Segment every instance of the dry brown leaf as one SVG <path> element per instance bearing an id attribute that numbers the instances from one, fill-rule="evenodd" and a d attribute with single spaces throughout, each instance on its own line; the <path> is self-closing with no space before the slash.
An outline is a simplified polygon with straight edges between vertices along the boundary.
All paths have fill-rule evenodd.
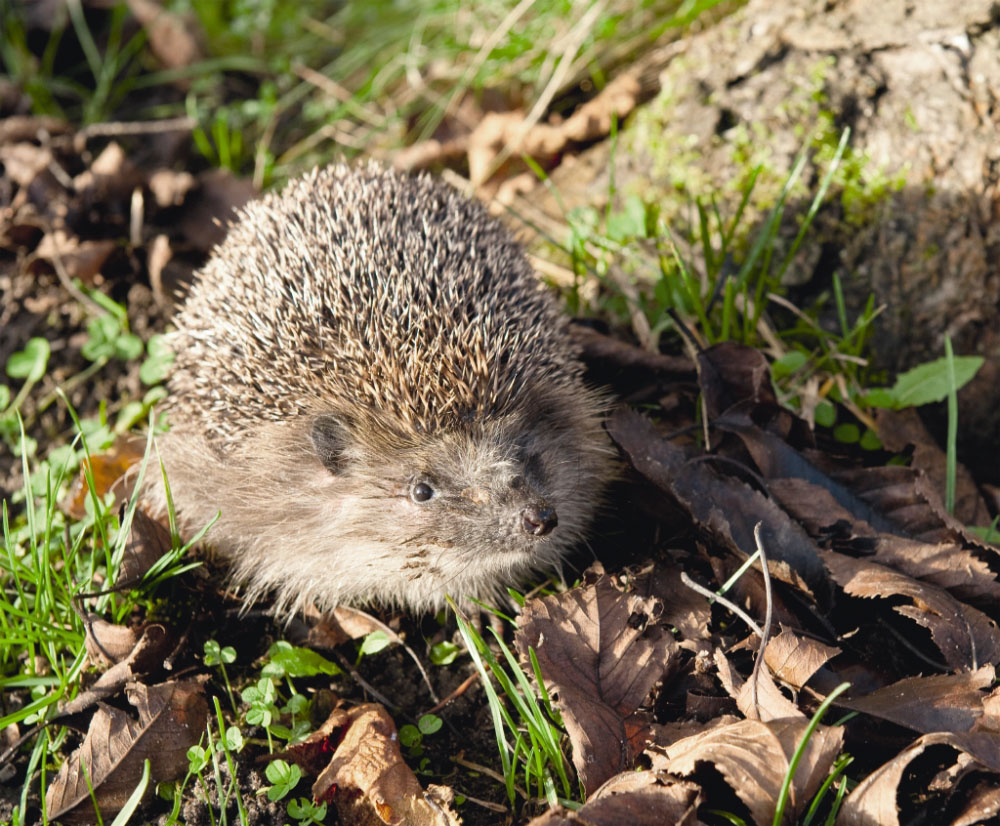
<path id="1" fill-rule="evenodd" d="M 90 494 L 86 474 L 88 466 L 91 471 L 98 497 L 102 498 L 113 489 L 116 495 L 116 506 L 120 506 L 125 499 L 125 476 L 129 469 L 141 461 L 145 451 L 145 440 L 129 435 L 123 435 L 118 437 L 112 445 L 105 453 L 92 456 L 85 460 L 67 495 L 59 503 L 64 513 L 74 519 L 83 519 L 86 514 L 86 501 Z"/>
<path id="2" fill-rule="evenodd" d="M 915 407 L 901 410 L 879 409 L 876 415 L 878 436 L 887 449 L 902 453 L 909 445 L 913 446 L 912 466 L 923 471 L 935 489 L 942 491 L 946 488 L 946 455 L 927 430 Z M 954 516 L 966 525 L 984 525 L 990 523 L 990 515 L 971 475 L 964 465 L 959 463 L 956 468 L 956 484 Z"/>
<path id="3" fill-rule="evenodd" d="M 658 561 L 630 574 L 630 580 L 636 592 L 659 599 L 663 607 L 661 622 L 666 626 L 676 628 L 679 635 L 678 646 L 695 652 L 710 652 L 712 648 L 710 631 L 711 609 L 704 597 L 683 584 L 681 580 L 682 568 L 665 561 Z"/>
<path id="4" fill-rule="evenodd" d="M 549 695 L 554 697 L 561 712 L 573 747 L 573 761 L 585 790 L 592 791 L 610 777 L 633 766 L 634 757 L 643 750 L 651 721 L 648 714 L 637 710 L 680 652 L 672 638 L 655 622 L 663 610 L 659 600 L 620 590 L 598 566 L 585 572 L 583 585 L 564 594 L 532 600 L 525 604 L 515 638 L 521 661 L 529 663 L 529 648 L 534 648 Z"/>
<path id="5" fill-rule="evenodd" d="M 188 171 L 177 171 L 167 168 L 157 170 L 151 174 L 148 180 L 148 185 L 158 207 L 165 208 L 182 205 L 188 193 L 196 184 L 196 178 Z"/>
<path id="6" fill-rule="evenodd" d="M 986 607 L 1000 603 L 1000 583 L 989 565 L 970 550 L 954 542 L 928 543 L 896 536 L 879 534 L 871 561 L 886 565 L 912 577 L 931 583 L 948 591 L 960 600 L 982 602 Z"/>
<path id="7" fill-rule="evenodd" d="M 757 426 L 746 409 L 736 408 L 713 420 L 714 427 L 737 436 L 751 456 L 769 486 L 775 481 L 785 479 L 802 480 L 825 490 L 830 494 L 841 509 L 845 509 L 857 520 L 861 520 L 879 531 L 890 532 L 898 529 L 891 519 L 882 514 L 870 503 L 854 492 L 849 486 L 837 481 L 820 466 L 809 459 L 815 453 L 811 451 L 799 451 L 778 435 L 764 430 Z M 830 524 L 833 518 L 828 516 L 825 524 Z"/>
<path id="8" fill-rule="evenodd" d="M 777 401 L 771 381 L 771 369 L 766 357 L 759 350 L 733 342 L 723 342 L 699 352 L 697 359 L 699 384 L 702 390 L 709 419 L 714 420 L 736 404 L 744 403 L 777 405 Z"/>
<path id="9" fill-rule="evenodd" d="M 694 461 L 680 448 L 661 438 L 649 419 L 631 410 L 619 409 L 608 420 L 607 431 L 629 457 L 635 469 L 669 495 L 714 539 L 744 559 L 755 549 L 754 526 L 760 521 L 772 577 L 791 584 L 807 594 L 825 591 L 828 580 L 814 542 L 776 503 L 742 481 L 719 474 L 705 462 Z"/>
<path id="10" fill-rule="evenodd" d="M 789 763 L 808 726 L 808 721 L 796 719 L 766 722 L 746 720 L 717 728 L 676 742 L 665 749 L 665 756 L 657 751 L 649 752 L 655 770 L 684 776 L 692 774 L 700 762 L 708 762 L 714 766 L 750 811 L 757 824 L 771 823 Z M 786 816 L 791 819 L 807 806 L 827 774 L 842 745 L 843 729 L 818 726 L 809 739 L 790 787 Z"/>
<path id="11" fill-rule="evenodd" d="M 22 188 L 29 187 L 41 171 L 46 169 L 53 160 L 52 154 L 50 149 L 26 142 L 0 146 L 0 163 L 3 164 L 5 175 Z"/>
<path id="12" fill-rule="evenodd" d="M 115 587 L 119 589 L 126 589 L 137 585 L 154 564 L 173 548 L 169 530 L 161 523 L 147 515 L 141 508 L 137 508 L 134 513 L 129 535 L 125 548 Z"/>
<path id="13" fill-rule="evenodd" d="M 822 540 L 832 538 L 837 549 L 843 547 L 915 578 L 929 582 L 947 590 L 959 599 L 995 604 L 1000 600 L 1000 583 L 989 565 L 969 548 L 956 541 L 929 542 L 885 532 L 878 532 L 866 521 L 840 505 L 828 489 L 800 478 L 768 479 L 768 489 L 791 515 L 801 523 L 813 537 Z"/>
<path id="14" fill-rule="evenodd" d="M 828 646 L 813 639 L 797 634 L 789 629 L 783 629 L 781 633 L 769 641 L 765 654 L 765 663 L 778 679 L 798 689 L 802 688 L 808 681 L 827 661 L 841 652 L 839 648 Z"/>
<path id="15" fill-rule="evenodd" d="M 375 631 L 383 631 L 393 643 L 404 644 L 400 636 L 379 619 L 364 611 L 348 606 L 339 606 L 331 612 L 320 617 L 316 625 L 309 628 L 309 644 L 321 644 L 327 647 L 334 647 L 348 640 L 361 638 Z"/>
<path id="16" fill-rule="evenodd" d="M 130 10 L 146 31 L 151 49 L 166 69 L 177 69 L 189 66 L 202 60 L 203 56 L 193 29 L 190 29 L 183 18 L 164 9 L 161 4 L 152 0 L 127 0 Z"/>
<path id="17" fill-rule="evenodd" d="M 674 743 L 686 738 L 698 736 L 709 730 L 738 722 L 742 719 L 733 714 L 721 714 L 710 718 L 703 722 L 689 719 L 663 724 L 654 723 L 651 729 L 651 737 L 649 747 L 662 753 L 666 748 Z M 726 699 L 731 705 L 731 700 Z"/>
<path id="18" fill-rule="evenodd" d="M 993 783 L 981 782 L 971 793 L 963 808 L 951 822 L 950 826 L 973 826 L 994 821 L 1000 813 L 1000 785 Z"/>
<path id="19" fill-rule="evenodd" d="M 95 714 L 82 744 L 65 762 L 49 786 L 46 795 L 46 808 L 50 819 L 70 823 L 93 823 L 95 818 L 87 777 L 104 820 L 108 820 L 122 807 L 134 790 L 142 774 L 144 760 L 149 759 L 151 774 L 150 792 L 156 783 L 172 780 L 183 775 L 188 766 L 186 751 L 200 740 L 207 720 L 207 706 L 200 681 L 185 681 L 146 686 L 137 682 L 127 692 L 129 701 L 138 711 L 138 719 L 116 708 L 102 704 Z"/>
<path id="20" fill-rule="evenodd" d="M 845 799 L 836 822 L 836 826 L 900 826 L 899 811 L 896 801 L 900 783 L 910 764 L 930 746 L 939 745 L 948 745 L 970 756 L 989 771 L 1000 773 L 1000 734 L 990 732 L 954 734 L 947 731 L 923 735 L 899 754 L 866 777 Z"/>
<path id="21" fill-rule="evenodd" d="M 1000 662 L 1000 632 L 994 622 L 982 612 L 957 600 L 945 591 L 927 583 L 923 583 L 878 564 L 856 559 L 831 551 L 822 551 L 823 559 L 836 581 L 848 595 L 867 598 L 904 596 L 911 600 L 910 605 L 895 605 L 893 610 L 927 628 L 948 665 L 955 669 L 977 669 L 983 664 Z"/>
<path id="22" fill-rule="evenodd" d="M 623 73 L 614 79 L 594 98 L 580 106 L 570 117 L 558 124 L 544 123 L 529 125 L 523 112 L 517 110 L 506 112 L 487 112 L 468 138 L 467 147 L 470 180 L 474 187 L 479 187 L 488 179 L 495 159 L 505 149 L 514 155 L 525 154 L 542 159 L 549 159 L 562 152 L 571 144 L 588 142 L 607 135 L 615 118 L 622 119 L 635 107 L 641 93 L 641 84 L 633 74 Z"/>
<path id="23" fill-rule="evenodd" d="M 56 230 L 45 235 L 37 246 L 33 260 L 46 262 L 55 268 L 57 259 L 70 279 L 78 278 L 86 284 L 93 284 L 95 276 L 99 273 L 116 246 L 115 241 L 109 240 L 80 241 L 78 238 L 67 235 L 63 230 Z"/>
<path id="24" fill-rule="evenodd" d="M 860 697 L 838 700 L 839 705 L 893 722 L 922 733 L 941 732 L 971 732 L 983 719 L 986 713 L 984 704 L 989 697 L 983 690 L 991 686 L 995 676 L 994 666 L 984 666 L 975 672 L 906 678 Z M 986 722 L 991 722 L 996 719 L 991 714 Z"/>
<path id="25" fill-rule="evenodd" d="M 108 665 L 119 662 L 127 657 L 135 648 L 141 635 L 139 628 L 114 624 L 94 615 L 88 615 L 86 628 L 85 647 L 92 662 Z"/>
<path id="26" fill-rule="evenodd" d="M 654 772 L 639 772 L 631 771 L 613 776 L 595 792 L 582 807 L 574 812 L 559 808 L 531 820 L 527 826 L 622 826 L 696 826 L 699 822 L 696 811 L 702 800 L 702 789 L 696 784 L 671 778 L 661 778 Z"/>
<path id="27" fill-rule="evenodd" d="M 854 495 L 863 501 L 889 521 L 890 527 L 886 528 L 867 520 L 880 531 L 888 533 L 901 533 L 928 543 L 959 541 L 996 553 L 996 549 L 982 543 L 966 531 L 963 525 L 945 511 L 941 491 L 935 489 L 924 473 L 915 468 L 894 465 L 880 467 L 830 470 L 830 476 L 834 481 L 851 489 Z M 825 456 L 822 461 L 829 461 Z"/>
<path id="28" fill-rule="evenodd" d="M 328 759 L 311 790 L 316 800 L 336 803 L 343 823 L 370 822 L 372 812 L 382 823 L 412 826 L 457 826 L 459 820 L 450 807 L 450 788 L 437 786 L 425 793 L 413 773 L 402 759 L 395 724 L 381 705 L 369 703 L 350 709 L 336 709 L 320 729 L 303 742 L 289 749 L 286 756 L 310 772 Z M 336 748 L 331 758 L 328 751 L 335 740 Z"/>
<path id="29" fill-rule="evenodd" d="M 747 719 L 768 721 L 793 718 L 805 718 L 804 714 L 788 699 L 783 695 L 771 676 L 767 668 L 761 668 L 745 680 L 733 669 L 721 649 L 716 649 L 715 656 L 719 679 L 724 688 L 735 700 L 739 709 Z M 754 680 L 756 680 L 756 695 L 754 691 Z"/>
<path id="30" fill-rule="evenodd" d="M 141 635 L 127 655 L 98 677 L 94 683 L 71 700 L 60 707 L 60 717 L 82 712 L 102 700 L 117 694 L 130 683 L 140 677 L 152 673 L 161 667 L 164 659 L 171 651 L 171 640 L 165 626 L 155 623 L 150 623 L 143 628 Z M 98 648 L 103 641 L 99 638 L 92 638 L 88 627 L 87 649 Z"/>

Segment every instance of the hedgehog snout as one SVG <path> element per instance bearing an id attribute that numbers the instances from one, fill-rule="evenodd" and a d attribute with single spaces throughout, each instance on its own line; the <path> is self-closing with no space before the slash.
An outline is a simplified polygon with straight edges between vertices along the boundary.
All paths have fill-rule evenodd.
<path id="1" fill-rule="evenodd" d="M 541 537 L 550 533 L 558 526 L 558 517 L 555 509 L 544 502 L 537 502 L 528 505 L 521 512 L 521 522 L 524 532 L 532 536 Z"/>

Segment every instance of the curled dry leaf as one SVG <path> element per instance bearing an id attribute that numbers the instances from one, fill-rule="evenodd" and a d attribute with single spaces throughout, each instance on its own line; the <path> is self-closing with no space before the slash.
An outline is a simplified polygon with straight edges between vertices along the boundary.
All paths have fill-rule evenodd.
<path id="1" fill-rule="evenodd" d="M 701 788 L 696 784 L 671 778 L 660 778 L 656 772 L 639 772 L 631 771 L 615 775 L 602 785 L 581 808 L 572 813 L 560 807 L 530 821 L 528 826 L 619 826 L 626 824 L 630 826 L 695 826 L 700 823 L 697 817 L 697 810 L 702 800 Z"/>
<path id="2" fill-rule="evenodd" d="M 950 826 L 977 826 L 996 818 L 1000 810 L 1000 785 L 985 783 L 980 784 L 972 791 L 963 808 L 953 820 Z"/>
<path id="3" fill-rule="evenodd" d="M 879 438 L 887 449 L 900 453 L 913 445 L 912 466 L 924 471 L 936 490 L 946 490 L 946 456 L 927 430 L 915 407 L 899 410 L 881 409 L 877 411 L 876 421 Z M 965 524 L 980 525 L 989 523 L 990 517 L 984 501 L 978 492 L 974 479 L 964 465 L 958 464 L 956 468 L 956 491 L 954 515 Z"/>
<path id="4" fill-rule="evenodd" d="M 734 405 L 744 403 L 777 405 L 777 401 L 771 381 L 771 368 L 765 356 L 759 350 L 730 341 L 718 344 L 699 352 L 697 359 L 699 383 L 704 397 L 709 419 L 713 421 Z"/>
<path id="5" fill-rule="evenodd" d="M 701 734 L 680 740 L 665 748 L 665 755 L 654 749 L 648 752 L 655 770 L 683 776 L 692 774 L 700 761 L 713 764 L 750 811 L 756 824 L 769 824 L 773 818 L 781 788 L 791 759 L 805 733 L 809 721 L 796 719 L 765 722 L 748 720 L 717 727 Z M 807 806 L 827 774 L 842 745 L 843 729 L 818 726 L 809 739 L 790 787 L 786 818 L 792 818 Z"/>
<path id="6" fill-rule="evenodd" d="M 133 627 L 113 624 L 91 613 L 87 618 L 85 645 L 88 655 L 92 662 L 108 665 L 124 660 L 135 648 L 140 636 L 140 629 Z"/>
<path id="7" fill-rule="evenodd" d="M 886 518 L 892 527 L 886 529 L 876 526 L 885 532 L 902 534 L 931 543 L 953 541 L 962 541 L 996 553 L 996 549 L 981 543 L 969 534 L 959 522 L 946 511 L 939 491 L 935 489 L 923 472 L 915 468 L 893 465 L 873 468 L 853 468 L 846 470 L 831 470 L 830 476 L 836 482 L 852 489 L 856 495 Z"/>
<path id="8" fill-rule="evenodd" d="M 783 629 L 781 633 L 769 641 L 765 654 L 765 662 L 777 678 L 797 689 L 801 689 L 817 671 L 825 665 L 827 661 L 841 652 L 839 648 L 828 646 L 813 639 L 797 634 L 789 629 Z"/>
<path id="9" fill-rule="evenodd" d="M 798 588 L 809 595 L 826 591 L 828 578 L 820 561 L 814 541 L 776 503 L 742 481 L 719 474 L 704 462 L 693 460 L 680 448 L 661 438 L 650 420 L 635 411 L 620 409 L 609 418 L 607 428 L 614 441 L 625 451 L 636 469 L 689 513 L 697 525 L 744 560 L 756 546 L 753 533 L 755 524 L 761 521 L 771 575 Z"/>
<path id="10" fill-rule="evenodd" d="M 93 284 L 95 276 L 99 273 L 116 246 L 116 242 L 109 240 L 80 241 L 78 238 L 69 236 L 63 230 L 55 230 L 42 238 L 35 251 L 35 260 L 45 261 L 56 267 L 55 260 L 61 265 L 70 279 L 78 278 L 86 284 Z"/>
<path id="11" fill-rule="evenodd" d="M 725 689 L 735 700 L 740 711 L 749 719 L 766 721 L 791 718 L 805 718 L 804 714 L 789 700 L 780 691 L 767 668 L 759 668 L 745 680 L 735 671 L 720 649 L 716 649 L 715 656 L 719 679 Z"/>
<path id="12" fill-rule="evenodd" d="M 886 565 L 912 577 L 931 583 L 946 590 L 958 599 L 981 603 L 986 607 L 1000 605 L 1000 583 L 988 564 L 971 550 L 955 542 L 928 543 L 891 535 L 880 535 L 877 539 L 871 561 Z"/>
<path id="13" fill-rule="evenodd" d="M 312 788 L 315 800 L 335 802 L 343 823 L 372 822 L 372 813 L 383 824 L 414 826 L 457 826 L 459 820 L 450 807 L 450 788 L 438 787 L 425 793 L 413 773 L 402 759 L 395 724 L 380 704 L 364 704 L 351 709 L 336 709 L 318 731 L 288 751 L 287 756 L 308 771 L 316 771 L 327 760 Z M 330 748 L 335 740 L 337 744 L 330 758 Z"/>
<path id="14" fill-rule="evenodd" d="M 660 619 L 665 626 L 676 628 L 678 633 L 678 645 L 694 652 L 710 652 L 712 647 L 710 630 L 711 609 L 704 597 L 688 587 L 681 580 L 682 568 L 667 561 L 658 560 L 655 564 L 651 564 L 641 569 L 627 572 L 632 586 L 636 593 L 658 598 L 663 606 L 663 612 Z"/>
<path id="15" fill-rule="evenodd" d="M 947 590 L 959 599 L 996 605 L 1000 600 L 1000 583 L 988 563 L 969 547 L 957 540 L 929 542 L 875 529 L 864 518 L 842 506 L 829 489 L 800 478 L 768 479 L 768 489 L 789 513 L 801 523 L 811 535 L 821 541 L 832 540 L 838 549 L 845 548 L 915 578 L 929 582 Z M 863 504 L 866 513 L 873 512 L 869 505 Z"/>
<path id="16" fill-rule="evenodd" d="M 188 25 L 184 18 L 165 9 L 162 4 L 153 0 L 127 0 L 130 10 L 146 31 L 152 51 L 166 69 L 181 69 L 203 60 L 202 50 L 199 46 L 194 27 Z"/>
<path id="17" fill-rule="evenodd" d="M 59 504 L 64 513 L 74 519 L 83 519 L 86 515 L 85 503 L 90 494 L 86 473 L 89 466 L 94 482 L 96 495 L 101 498 L 114 489 L 116 497 L 116 505 L 120 505 L 125 499 L 125 475 L 131 467 L 141 461 L 145 447 L 145 440 L 128 435 L 119 436 L 107 452 L 86 458 L 68 493 Z"/>
<path id="18" fill-rule="evenodd" d="M 172 780 L 183 775 L 188 766 L 186 750 L 199 741 L 207 720 L 207 707 L 201 682 L 183 681 L 147 686 L 136 682 L 127 692 L 128 700 L 138 711 L 138 718 L 114 707 L 101 704 L 95 714 L 82 744 L 63 764 L 46 792 L 46 807 L 50 819 L 70 823 L 94 823 L 94 810 L 88 786 L 88 777 L 98 807 L 105 821 L 120 810 L 134 790 L 142 773 L 144 760 L 150 760 L 151 780 L 150 791 L 155 783 Z"/>
<path id="19" fill-rule="evenodd" d="M 101 700 L 118 694 L 125 686 L 138 678 L 152 673 L 161 667 L 164 659 L 170 653 L 172 641 L 164 626 L 152 623 L 142 628 L 142 633 L 126 656 L 98 677 L 94 683 L 60 708 L 60 717 L 82 712 Z M 86 648 L 99 649 L 102 639 L 92 635 L 92 628 L 88 626 Z"/>
<path id="20" fill-rule="evenodd" d="M 597 567 L 586 572 L 583 585 L 566 593 L 526 602 L 515 639 L 520 657 L 530 672 L 529 647 L 534 649 L 548 690 L 560 709 L 573 747 L 573 761 L 585 789 L 591 791 L 616 773 L 631 768 L 635 757 L 643 750 L 651 721 L 649 714 L 638 710 L 653 688 L 680 654 L 677 644 L 656 622 L 662 611 L 660 600 L 622 591 Z"/>
<path id="21" fill-rule="evenodd" d="M 134 512 L 129 535 L 125 548 L 115 587 L 121 589 L 131 588 L 138 584 L 153 565 L 172 549 L 172 543 L 169 530 L 160 523 L 149 516 L 140 507 Z"/>
<path id="22" fill-rule="evenodd" d="M 991 696 L 983 692 L 992 685 L 995 675 L 995 668 L 991 664 L 972 672 L 906 678 L 860 697 L 837 701 L 841 706 L 890 721 L 922 733 L 943 732 L 963 733 L 982 727 L 998 730 L 1000 721 L 987 703 Z"/>
<path id="23" fill-rule="evenodd" d="M 866 777 L 846 798 L 836 821 L 836 826 L 900 826 L 897 796 L 901 780 L 913 761 L 930 747 L 937 745 L 947 745 L 971 757 L 984 770 L 1000 774 L 1000 734 L 992 732 L 956 733 L 939 732 L 923 735 L 902 752 Z M 995 788 L 997 780 L 989 785 Z"/>
<path id="24" fill-rule="evenodd" d="M 912 604 L 894 606 L 894 610 L 927 628 L 948 665 L 955 669 L 977 669 L 981 664 L 1000 662 L 1000 631 L 992 620 L 980 611 L 957 600 L 945 591 L 927 583 L 923 583 L 878 564 L 856 559 L 831 551 L 822 551 L 823 559 L 835 580 L 849 595 L 866 598 L 905 596 Z"/>

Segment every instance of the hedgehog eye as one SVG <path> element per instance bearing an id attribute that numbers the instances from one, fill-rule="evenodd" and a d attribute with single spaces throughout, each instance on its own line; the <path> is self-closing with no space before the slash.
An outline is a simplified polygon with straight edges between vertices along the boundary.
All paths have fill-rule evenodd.
<path id="1" fill-rule="evenodd" d="M 434 490 L 427 482 L 421 481 L 414 484 L 411 489 L 411 498 L 418 503 L 424 503 L 431 499 L 436 494 Z"/>

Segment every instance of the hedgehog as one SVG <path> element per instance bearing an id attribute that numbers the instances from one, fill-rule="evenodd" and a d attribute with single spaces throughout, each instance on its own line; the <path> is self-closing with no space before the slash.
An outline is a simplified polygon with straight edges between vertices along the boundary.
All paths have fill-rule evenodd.
<path id="1" fill-rule="evenodd" d="M 168 381 L 168 430 L 157 442 L 182 533 L 192 533 L 218 517 L 206 537 L 253 600 L 271 593 L 276 612 L 290 614 L 310 606 L 373 605 L 424 611 L 440 609 L 448 597 L 494 599 L 508 586 L 560 562 L 586 535 L 615 465 L 602 422 L 608 398 L 586 384 L 565 314 L 535 276 L 525 254 L 503 225 L 481 206 L 430 175 L 408 176 L 374 164 L 356 167 L 338 164 L 309 173 L 244 208 L 196 277 L 176 317 L 170 344 L 176 355 Z M 152 509 L 167 511 L 162 481 L 151 485 Z"/>

